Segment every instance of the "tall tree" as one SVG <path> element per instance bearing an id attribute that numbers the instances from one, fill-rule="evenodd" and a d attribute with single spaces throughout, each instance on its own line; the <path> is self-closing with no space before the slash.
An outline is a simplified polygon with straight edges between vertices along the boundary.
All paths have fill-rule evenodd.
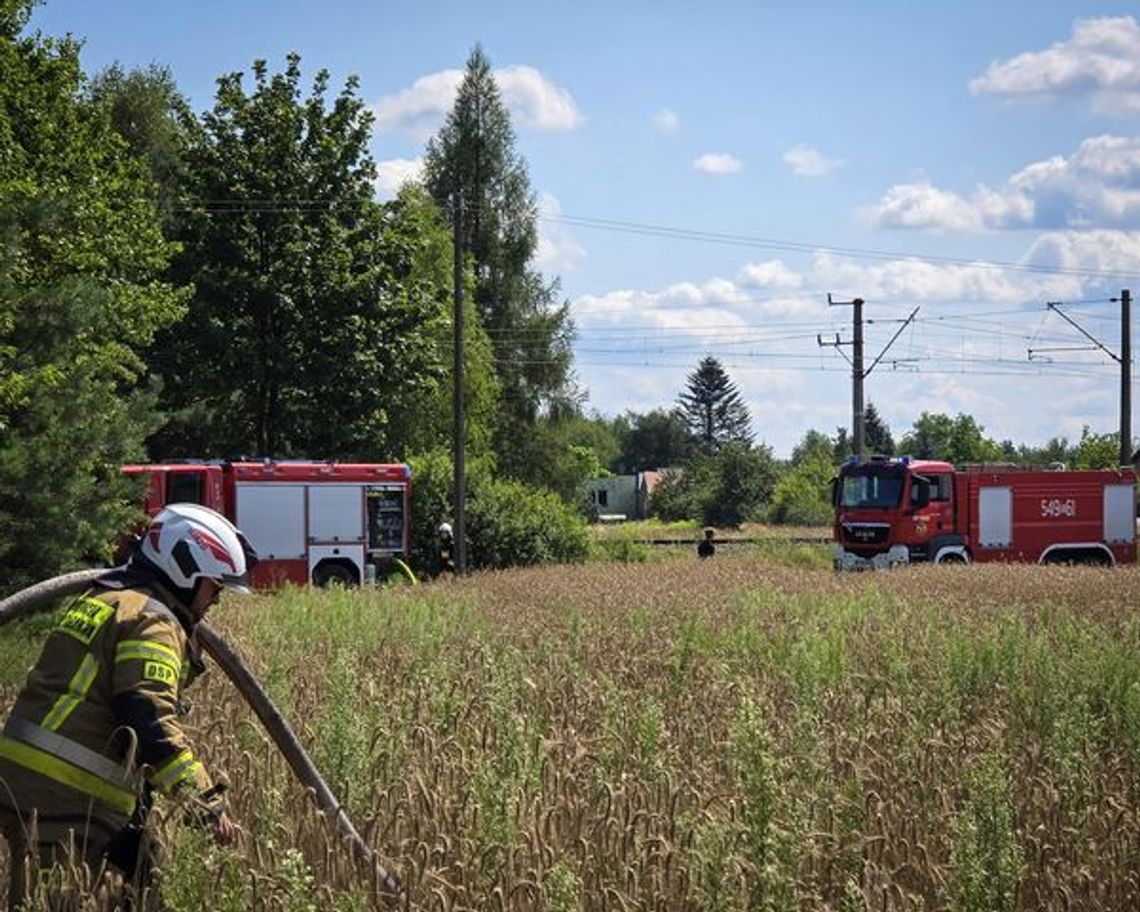
<path id="1" fill-rule="evenodd" d="M 246 93 L 240 72 L 220 78 L 214 107 L 190 128 L 185 201 L 178 236 L 184 247 L 175 274 L 196 286 L 188 316 L 156 349 L 155 361 L 165 381 L 164 400 L 176 418 L 154 445 L 156 453 L 295 455 L 348 458 L 390 457 L 390 413 L 407 408 L 418 391 L 443 369 L 439 324 L 447 319 L 446 296 L 438 286 L 439 276 L 415 269 L 421 259 L 416 232 L 400 222 L 400 210 L 385 211 L 374 199 L 375 165 L 368 151 L 372 120 L 351 77 L 331 105 L 327 100 L 329 75 L 319 70 L 307 98 L 302 95 L 300 58 L 290 54 L 284 73 L 270 75 L 264 61 L 254 62 L 252 91 Z"/>
<path id="2" fill-rule="evenodd" d="M 571 397 L 574 385 L 571 370 L 573 327 L 566 302 L 559 304 L 559 282 L 548 280 L 529 265 L 537 246 L 537 205 L 524 160 L 516 153 L 514 132 L 486 56 L 478 44 L 471 52 L 455 103 L 440 133 L 429 141 L 425 157 L 425 184 L 437 203 L 454 219 L 457 195 L 462 194 L 463 247 L 474 262 L 476 306 L 493 344 L 501 388 L 497 450 L 503 470 L 524 477 L 529 467 L 514 464 L 519 437 L 532 427 L 542 409 Z"/>
<path id="3" fill-rule="evenodd" d="M 139 354 L 158 329 L 176 319 L 183 304 L 179 293 L 158 279 L 171 252 L 160 231 L 153 187 L 146 166 L 131 156 L 102 107 L 85 102 L 76 42 L 22 35 L 32 3 L 0 0 L 0 253 L 0 578 L 9 589 L 78 565 L 83 557 L 109 556 L 109 548 L 136 515 L 118 465 L 141 458 L 143 438 L 158 423 Z"/>
<path id="4" fill-rule="evenodd" d="M 678 397 L 678 410 L 701 446 L 708 451 L 714 450 L 730 442 L 738 442 L 750 446 L 753 439 L 750 428 L 751 422 L 748 410 L 739 392 L 717 359 L 707 355 L 688 377 L 686 390 Z"/>

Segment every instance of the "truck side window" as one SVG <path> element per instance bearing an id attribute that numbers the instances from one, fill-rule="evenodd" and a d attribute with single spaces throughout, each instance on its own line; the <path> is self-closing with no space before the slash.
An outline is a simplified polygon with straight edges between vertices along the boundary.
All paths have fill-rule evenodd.
<path id="1" fill-rule="evenodd" d="M 931 494 L 931 502 L 938 501 L 943 502 L 952 500 L 952 476 L 948 475 L 942 475 L 932 477 Z"/>
<path id="2" fill-rule="evenodd" d="M 166 503 L 189 503 L 204 504 L 204 487 L 205 473 L 195 471 L 193 472 L 172 472 L 168 474 Z"/>

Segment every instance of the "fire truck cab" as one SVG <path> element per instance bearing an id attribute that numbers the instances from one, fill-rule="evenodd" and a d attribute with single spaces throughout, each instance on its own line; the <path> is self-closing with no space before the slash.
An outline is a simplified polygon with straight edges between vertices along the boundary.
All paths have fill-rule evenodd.
<path id="1" fill-rule="evenodd" d="M 948 462 L 905 458 L 850 459 L 840 469 L 834 489 L 834 561 L 836 569 L 871 569 L 912 562 L 965 563 L 976 561 L 1029 561 L 1041 563 L 1085 563 L 1109 565 L 1136 562 L 1136 511 L 1135 476 L 1132 468 L 1068 471 L 980 465 L 958 469 Z"/>
<path id="2" fill-rule="evenodd" d="M 195 461 L 124 466 L 122 472 L 147 478 L 143 508 L 148 516 L 156 514 L 165 504 L 183 502 L 203 504 L 225 515 L 246 534 L 261 559 L 250 576 L 254 587 L 271 589 L 287 583 L 325 585 L 335 581 L 345 585 L 358 585 L 375 579 L 389 563 L 402 560 L 408 554 L 411 471 L 408 465 L 265 460 L 261 461 Z"/>

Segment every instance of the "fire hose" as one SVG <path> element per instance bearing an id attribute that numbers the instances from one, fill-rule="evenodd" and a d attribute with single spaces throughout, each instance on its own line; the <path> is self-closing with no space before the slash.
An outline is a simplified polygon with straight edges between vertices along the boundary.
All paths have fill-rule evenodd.
<path id="1" fill-rule="evenodd" d="M 393 894 L 399 893 L 398 883 L 380 862 L 348 818 L 344 810 L 315 766 L 294 731 L 237 653 L 206 621 L 200 621 L 196 628 L 198 638 L 204 650 L 220 667 L 258 718 L 302 786 L 312 791 L 319 809 L 334 825 L 338 834 L 347 845 L 356 861 L 373 866 L 382 888 Z M 60 599 L 85 591 L 106 570 L 84 570 L 52 578 L 22 590 L 0 601 L 0 627 L 19 616 L 32 614 L 49 608 Z"/>

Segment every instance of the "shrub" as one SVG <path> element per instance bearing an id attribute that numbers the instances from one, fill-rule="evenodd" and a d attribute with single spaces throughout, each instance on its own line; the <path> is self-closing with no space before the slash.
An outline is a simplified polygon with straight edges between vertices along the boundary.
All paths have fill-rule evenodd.
<path id="1" fill-rule="evenodd" d="M 768 521 L 776 524 L 825 525 L 831 521 L 832 511 L 829 495 L 829 480 L 834 474 L 834 469 L 828 461 L 812 460 L 797 466 L 790 471 L 776 484 L 768 509 Z"/>
<path id="2" fill-rule="evenodd" d="M 553 493 L 516 482 L 498 480 L 493 477 L 493 467 L 487 460 L 469 465 L 467 474 L 466 531 L 469 567 L 482 569 L 501 568 L 547 562 L 572 562 L 584 560 L 589 547 L 587 527 L 579 514 Z M 444 450 L 435 450 L 410 460 L 413 469 L 412 520 L 412 563 L 420 572 L 438 573 L 438 524 L 453 519 L 453 470 L 450 454 Z"/>
<path id="3" fill-rule="evenodd" d="M 483 481 L 469 493 L 467 530 L 470 566 L 481 569 L 500 568 L 548 562 L 575 562 L 584 560 L 589 550 L 588 532 L 585 523 L 576 511 L 551 492 L 533 489 L 520 483 L 508 481 Z"/>

